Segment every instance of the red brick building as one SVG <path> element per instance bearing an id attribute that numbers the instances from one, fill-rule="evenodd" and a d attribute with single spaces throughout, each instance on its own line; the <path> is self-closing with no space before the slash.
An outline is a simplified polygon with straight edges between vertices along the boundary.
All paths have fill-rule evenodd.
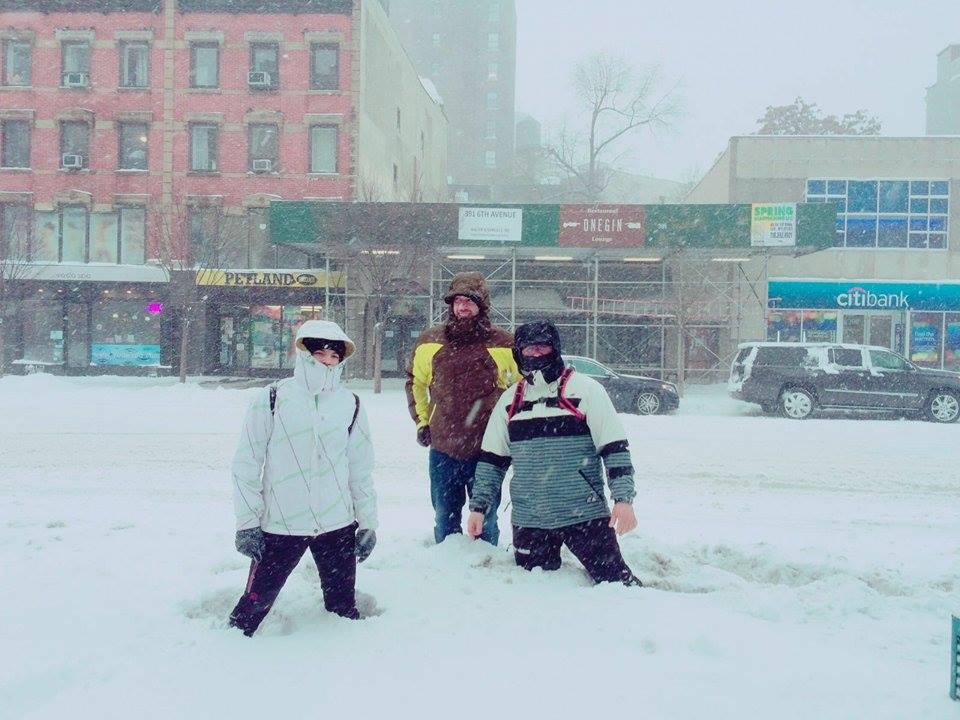
<path id="1" fill-rule="evenodd" d="M 257 289 L 229 287 L 225 272 L 203 274 L 202 308 L 194 323 L 191 371 L 283 371 L 289 335 L 305 316 L 343 317 L 342 288 L 323 259 L 268 244 L 266 214 L 271 199 L 353 200 L 366 188 L 377 188 L 378 199 L 397 200 L 428 188 L 439 197 L 445 185 L 445 121 L 442 108 L 416 75 L 376 0 L 91 0 L 81 3 L 46 0 L 0 0 L 0 249 L 5 279 L 0 312 L 4 329 L 0 363 L 76 372 L 176 366 L 182 314 L 197 302 L 192 271 L 185 285 L 178 270 L 308 270 L 297 283 L 282 273 L 260 275 Z"/>

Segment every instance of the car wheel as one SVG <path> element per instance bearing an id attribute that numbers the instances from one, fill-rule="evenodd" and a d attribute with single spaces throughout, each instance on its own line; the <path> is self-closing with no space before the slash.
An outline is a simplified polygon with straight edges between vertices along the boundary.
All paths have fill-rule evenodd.
<path id="1" fill-rule="evenodd" d="M 782 414 L 787 418 L 800 420 L 808 418 L 812 414 L 814 407 L 814 400 L 812 395 L 807 391 L 802 388 L 788 388 L 781 393 L 779 406 Z"/>
<path id="2" fill-rule="evenodd" d="M 960 398 L 956 392 L 944 390 L 932 392 L 928 400 L 925 408 L 928 419 L 934 422 L 943 423 L 952 423 L 957 421 L 960 416 Z"/>
<path id="3" fill-rule="evenodd" d="M 635 404 L 637 413 L 641 415 L 654 415 L 660 412 L 662 405 L 660 396 L 655 392 L 641 392 L 637 397 Z"/>

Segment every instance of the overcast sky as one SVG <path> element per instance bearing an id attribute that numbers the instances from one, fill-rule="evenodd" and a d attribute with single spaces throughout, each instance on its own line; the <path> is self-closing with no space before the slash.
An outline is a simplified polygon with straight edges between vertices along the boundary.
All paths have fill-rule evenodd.
<path id="1" fill-rule="evenodd" d="M 724 2 L 676 0 L 654 4 L 635 0 L 517 0 L 518 28 L 517 109 L 542 121 L 545 131 L 557 125 L 572 104 L 568 79 L 574 62 L 594 51 L 611 51 L 625 55 L 638 66 L 658 64 L 666 76 L 681 85 L 685 114 L 672 131 L 654 138 L 644 133 L 631 142 L 632 169 L 643 174 L 682 180 L 706 171 L 732 135 L 752 133 L 768 105 L 788 104 L 798 95 L 834 115 L 864 108 L 880 117 L 884 135 L 920 135 L 925 131 L 925 89 L 936 81 L 936 54 L 951 43 L 960 43 L 960 0 L 923 0 L 911 4 L 902 0 L 808 0 L 801 2 L 728 0 Z"/>

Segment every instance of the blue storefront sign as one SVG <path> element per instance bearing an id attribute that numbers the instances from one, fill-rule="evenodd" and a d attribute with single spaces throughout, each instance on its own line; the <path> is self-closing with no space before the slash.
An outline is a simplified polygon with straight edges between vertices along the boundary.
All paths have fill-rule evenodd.
<path id="1" fill-rule="evenodd" d="M 904 282 L 787 280 L 773 279 L 768 282 L 768 304 L 770 308 L 800 309 L 869 310 L 904 311 L 960 311 L 960 283 L 916 283 Z"/>
<path id="2" fill-rule="evenodd" d="M 107 344 L 91 344 L 91 364 L 101 366 L 159 366 L 161 362 L 161 346 L 149 344 Z"/>

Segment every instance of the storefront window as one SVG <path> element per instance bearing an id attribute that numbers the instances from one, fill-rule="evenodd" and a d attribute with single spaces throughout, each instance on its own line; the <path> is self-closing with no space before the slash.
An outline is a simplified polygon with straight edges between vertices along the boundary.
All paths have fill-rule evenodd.
<path id="1" fill-rule="evenodd" d="M 150 311 L 158 305 L 154 299 L 120 299 L 104 298 L 95 303 L 92 314 L 91 364 L 102 366 L 159 366 L 161 362 L 161 346 L 160 315 Z"/>
<path id="2" fill-rule="evenodd" d="M 767 336 L 768 341 L 781 342 L 797 342 L 801 341 L 802 323 L 802 312 L 798 310 L 790 310 L 788 311 L 773 311 L 769 313 Z"/>
<path id="3" fill-rule="evenodd" d="M 62 241 L 62 262 L 85 262 L 87 231 L 87 210 L 82 207 L 65 207 L 62 212 L 62 227 L 61 231 Z"/>
<path id="4" fill-rule="evenodd" d="M 59 258 L 59 214 L 54 212 L 35 212 L 35 219 L 31 259 L 35 261 L 42 261 L 57 262 Z"/>
<path id="5" fill-rule="evenodd" d="M 948 313 L 945 317 L 944 369 L 957 372 L 960 371 L 960 313 Z"/>
<path id="6" fill-rule="evenodd" d="M 250 366 L 255 369 L 275 369 L 280 367 L 279 363 L 281 344 L 281 324 L 282 306 L 255 306 L 251 308 L 250 327 L 252 351 Z"/>
<path id="7" fill-rule="evenodd" d="M 940 368 L 943 313 L 926 313 L 916 312 L 911 315 L 910 352 L 910 360 L 920 366 L 935 368 Z"/>
<path id="8" fill-rule="evenodd" d="M 837 311 L 804 311 L 802 333 L 804 342 L 835 342 L 837 334 Z"/>
<path id="9" fill-rule="evenodd" d="M 63 322 L 63 311 L 61 303 L 55 300 L 48 300 L 42 297 L 29 298 L 23 302 L 22 324 L 23 356 L 24 361 L 49 364 L 60 364 L 64 361 Z"/>

